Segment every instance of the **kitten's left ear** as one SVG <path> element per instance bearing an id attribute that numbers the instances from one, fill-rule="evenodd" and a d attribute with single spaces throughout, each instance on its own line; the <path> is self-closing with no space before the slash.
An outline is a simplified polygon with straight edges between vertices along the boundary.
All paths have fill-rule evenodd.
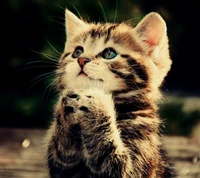
<path id="1" fill-rule="evenodd" d="M 65 16 L 66 30 L 67 40 L 70 40 L 71 37 L 79 32 L 84 29 L 85 29 L 86 25 L 87 26 L 85 22 L 84 21 L 80 19 L 70 11 L 67 8 L 65 11 Z"/>
<path id="2" fill-rule="evenodd" d="M 167 32 L 166 24 L 162 17 L 157 13 L 155 12 L 151 12 L 142 19 L 142 20 L 134 29 L 137 38 L 143 47 L 144 46 L 146 49 L 148 54 L 151 55 L 156 48 L 163 45 L 162 43 L 166 43 L 166 39 L 167 35 L 166 30 Z"/>

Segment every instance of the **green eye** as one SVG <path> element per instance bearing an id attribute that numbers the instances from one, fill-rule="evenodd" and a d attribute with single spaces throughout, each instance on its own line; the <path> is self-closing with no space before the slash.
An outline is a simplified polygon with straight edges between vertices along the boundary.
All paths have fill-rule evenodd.
<path id="1" fill-rule="evenodd" d="M 102 51 L 101 56 L 105 59 L 112 59 L 116 57 L 117 56 L 117 52 L 112 48 L 106 48 Z"/>
<path id="2" fill-rule="evenodd" d="M 84 52 L 83 47 L 79 46 L 77 47 L 76 47 L 72 55 L 73 58 L 77 58 Z"/>

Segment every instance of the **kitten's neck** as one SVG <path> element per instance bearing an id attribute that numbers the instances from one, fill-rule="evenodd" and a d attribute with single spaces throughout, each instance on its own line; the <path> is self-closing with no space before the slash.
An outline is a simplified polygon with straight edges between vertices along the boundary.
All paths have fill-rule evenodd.
<path id="1" fill-rule="evenodd" d="M 157 113 L 157 108 L 156 104 L 143 93 L 139 93 L 134 95 L 123 94 L 123 96 L 120 92 L 120 94 L 113 94 L 114 101 L 115 105 L 115 107 L 118 117 L 126 117 L 131 114 L 130 113 L 134 114 L 133 113 L 137 114 L 140 113 L 140 115 L 150 116 L 154 117 Z"/>

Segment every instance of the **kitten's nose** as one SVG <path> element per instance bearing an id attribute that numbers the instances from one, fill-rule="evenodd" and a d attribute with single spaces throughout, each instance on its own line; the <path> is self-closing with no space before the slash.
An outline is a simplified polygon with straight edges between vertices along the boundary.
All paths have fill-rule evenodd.
<path id="1" fill-rule="evenodd" d="M 84 65 L 90 61 L 89 59 L 82 57 L 81 57 L 77 59 L 77 61 L 80 67 L 83 68 Z"/>

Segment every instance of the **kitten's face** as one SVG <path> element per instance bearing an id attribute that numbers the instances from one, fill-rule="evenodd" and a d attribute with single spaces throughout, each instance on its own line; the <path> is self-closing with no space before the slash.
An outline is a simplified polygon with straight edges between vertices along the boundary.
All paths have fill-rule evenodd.
<path id="1" fill-rule="evenodd" d="M 156 82 L 157 88 L 158 87 L 169 69 L 169 65 L 163 69 L 159 69 L 157 58 L 163 56 L 159 54 L 161 50 L 166 53 L 167 56 L 162 63 L 166 63 L 166 58 L 169 62 L 170 60 L 167 53 L 169 49 L 163 50 L 163 44 L 160 46 L 161 40 L 167 45 L 162 33 L 166 36 L 164 22 L 159 15 L 155 14 L 151 15 L 152 17 L 148 19 L 147 17 L 135 28 L 123 23 L 119 24 L 110 24 L 112 23 L 100 24 L 86 23 L 79 19 L 73 14 L 67 10 L 66 13 L 66 20 L 67 40 L 64 52 L 60 59 L 57 78 L 59 88 L 62 89 L 68 88 L 72 90 L 76 89 L 95 88 L 99 88 L 109 92 L 132 91 L 137 91 L 146 89 L 152 87 L 152 82 Z M 149 23 L 150 19 L 154 23 L 158 23 L 158 35 L 149 28 L 150 24 Z M 159 79 L 154 80 L 152 79 L 155 73 Z M 154 31 L 156 30 L 156 26 L 154 26 Z"/>
<path id="2" fill-rule="evenodd" d="M 135 43 L 134 42 L 127 30 L 120 34 L 120 28 L 126 28 L 126 26 L 113 24 L 97 24 L 99 25 L 90 24 L 83 32 L 73 38 L 72 41 L 67 44 L 67 48 L 65 49 L 65 53 L 70 54 L 62 59 L 61 58 L 61 63 L 63 63 L 63 70 L 65 70 L 65 76 L 63 76 L 63 83 L 71 89 L 84 88 L 91 88 L 95 87 L 103 89 L 107 91 L 120 90 L 124 89 L 127 87 L 125 83 L 124 77 L 128 76 L 133 78 L 133 69 L 129 65 L 127 61 L 127 55 L 132 52 L 135 56 L 139 55 L 130 50 L 133 47 L 129 44 Z M 123 39 L 125 34 L 127 39 Z M 137 78 L 139 76 L 134 76 Z"/>

